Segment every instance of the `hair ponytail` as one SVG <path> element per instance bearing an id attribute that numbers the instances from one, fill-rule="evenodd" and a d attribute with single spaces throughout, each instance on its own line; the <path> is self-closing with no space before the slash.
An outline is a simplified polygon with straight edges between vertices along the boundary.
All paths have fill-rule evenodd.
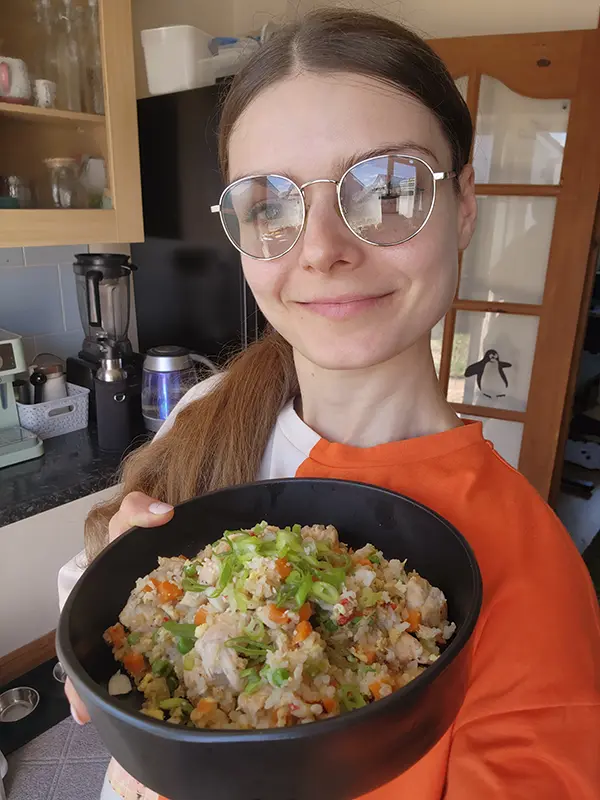
<path id="1" fill-rule="evenodd" d="M 114 498 L 94 508 L 87 518 L 85 528 L 85 545 L 88 562 L 107 545 L 108 522 L 118 509 L 124 496 L 132 491 L 140 491 L 161 501 L 177 504 L 198 495 L 224 487 L 256 480 L 265 447 L 282 406 L 298 391 L 291 346 L 278 333 L 270 332 L 232 360 L 220 380 L 210 392 L 182 409 L 168 433 L 129 455 L 122 464 L 120 489 Z"/>

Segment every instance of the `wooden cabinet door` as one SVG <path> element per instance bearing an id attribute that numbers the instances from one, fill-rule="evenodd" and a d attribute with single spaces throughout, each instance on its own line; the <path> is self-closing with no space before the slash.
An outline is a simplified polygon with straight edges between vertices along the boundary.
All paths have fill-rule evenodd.
<path id="1" fill-rule="evenodd" d="M 433 333 L 432 344 L 442 388 L 460 415 L 483 420 L 485 434 L 508 461 L 520 469 L 544 497 L 548 497 L 553 477 L 586 279 L 600 180 L 600 105 L 598 95 L 600 47 L 598 30 L 434 40 L 430 42 L 448 66 L 468 104 L 476 129 L 472 159 L 475 169 L 479 211 L 478 229 L 468 249 L 462 254 L 459 285 L 451 311 Z"/>
<path id="2" fill-rule="evenodd" d="M 99 0 L 100 55 L 104 98 L 104 113 L 92 113 L 88 110 L 71 110 L 63 107 L 39 108 L 33 105 L 0 102 L 0 175 L 14 175 L 24 178 L 34 190 L 30 208 L 0 208 L 0 246 L 43 245 L 142 241 L 143 231 L 131 14 L 131 0 Z M 46 159 L 61 158 L 78 158 L 82 156 L 104 158 L 108 198 L 100 208 L 97 195 L 83 208 L 54 208 Z M 43 48 L 34 13 L 34 3 L 23 0 L 2 0 L 2 48 L 9 50 L 1 54 L 24 60 L 33 78 L 41 68 L 39 55 Z M 88 8 L 87 0 L 74 0 L 74 7 Z"/>

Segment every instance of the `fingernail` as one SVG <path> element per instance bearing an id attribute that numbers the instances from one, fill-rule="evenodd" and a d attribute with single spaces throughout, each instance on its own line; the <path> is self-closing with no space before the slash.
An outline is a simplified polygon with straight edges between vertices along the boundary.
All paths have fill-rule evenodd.
<path id="1" fill-rule="evenodd" d="M 152 514 L 159 515 L 165 515 L 173 510 L 173 506 L 162 502 L 156 502 L 149 505 L 149 510 Z"/>
<path id="2" fill-rule="evenodd" d="M 71 715 L 74 720 L 78 725 L 82 726 L 86 723 L 85 722 L 81 720 L 74 706 L 71 705 L 70 708 Z"/>

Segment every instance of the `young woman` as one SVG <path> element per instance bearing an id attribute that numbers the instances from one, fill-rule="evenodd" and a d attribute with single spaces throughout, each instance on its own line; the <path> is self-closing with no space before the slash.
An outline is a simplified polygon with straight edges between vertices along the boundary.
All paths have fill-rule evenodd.
<path id="1" fill-rule="evenodd" d="M 481 424 L 462 424 L 439 390 L 429 345 L 431 329 L 448 311 L 457 285 L 457 254 L 470 243 L 476 216 L 473 170 L 468 161 L 473 132 L 469 113 L 447 70 L 426 44 L 403 27 L 375 16 L 331 10 L 318 12 L 273 37 L 233 83 L 223 110 L 221 133 L 223 171 L 230 183 L 219 204 L 226 233 L 241 252 L 245 276 L 272 330 L 236 360 L 223 375 L 198 386 L 186 396 L 154 442 L 126 460 L 120 495 L 91 514 L 86 529 L 87 558 L 93 558 L 107 542 L 133 525 L 161 526 L 174 514 L 172 506 L 198 494 L 240 482 L 288 476 L 329 477 L 366 481 L 409 495 L 443 515 L 468 538 L 480 563 L 484 582 L 484 606 L 474 637 L 472 679 L 465 702 L 452 728 L 423 759 L 389 785 L 369 795 L 372 799 L 465 800 L 593 800 L 600 790 L 600 635 L 597 605 L 586 570 L 564 528 L 526 480 L 502 460 L 482 435 Z M 102 798 L 126 796 L 119 768 L 113 765 Z M 75 559 L 60 572 L 61 594 L 64 598 L 81 572 Z M 88 717 L 71 686 L 67 692 L 80 722 Z"/>

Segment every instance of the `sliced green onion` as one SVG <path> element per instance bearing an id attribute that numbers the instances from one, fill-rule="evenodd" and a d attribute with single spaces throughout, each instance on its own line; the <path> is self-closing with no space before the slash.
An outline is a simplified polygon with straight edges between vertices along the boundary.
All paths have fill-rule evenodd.
<path id="1" fill-rule="evenodd" d="M 233 591 L 233 596 L 235 600 L 235 604 L 238 610 L 243 612 L 247 611 L 247 607 L 248 608 L 246 595 L 240 590 L 236 587 Z"/>
<path id="2" fill-rule="evenodd" d="M 288 669 L 284 668 L 277 668 L 272 671 L 271 676 L 271 681 L 274 686 L 279 688 L 290 678 L 290 674 Z"/>
<path id="3" fill-rule="evenodd" d="M 164 623 L 162 627 L 170 633 L 177 636 L 188 638 L 194 638 L 195 632 L 197 626 L 192 623 L 177 623 L 173 621 L 169 621 Z"/>
<path id="4" fill-rule="evenodd" d="M 185 655 L 191 651 L 194 647 L 195 643 L 195 639 L 191 638 L 183 637 L 178 639 L 177 645 L 177 649 L 181 654 Z"/>
<path id="5" fill-rule="evenodd" d="M 329 551 L 326 555 L 327 562 L 334 567 L 347 571 L 353 564 L 352 560 L 348 554 L 344 552 Z"/>
<path id="6" fill-rule="evenodd" d="M 159 707 L 164 710 L 171 710 L 179 708 L 188 713 L 192 711 L 193 707 L 185 698 L 177 697 L 170 698 L 160 701 Z"/>
<path id="7" fill-rule="evenodd" d="M 247 636 L 241 636 L 239 637 L 235 637 L 226 641 L 225 645 L 240 654 L 252 658 L 265 658 L 268 649 L 267 645 Z"/>
<path id="8" fill-rule="evenodd" d="M 172 674 L 168 674 L 166 678 L 167 685 L 170 691 L 173 692 L 177 689 L 179 685 L 179 681 L 177 677 Z"/>
<path id="9" fill-rule="evenodd" d="M 340 567 L 334 567 L 319 573 L 319 579 L 334 586 L 335 588 L 339 590 L 343 584 L 346 578 L 346 574 L 344 569 Z"/>
<path id="10" fill-rule="evenodd" d="M 258 690 L 262 682 L 262 680 L 255 670 L 252 669 L 243 671 L 241 676 L 248 677 L 244 688 L 243 693 L 248 695 L 252 694 Z"/>
<path id="11" fill-rule="evenodd" d="M 289 552 L 297 552 L 302 551 L 302 540 L 300 536 L 295 534 L 290 530 L 279 530 L 276 537 L 276 549 L 277 553 L 281 558 Z"/>
<path id="12" fill-rule="evenodd" d="M 221 571 L 215 590 L 211 593 L 210 597 L 218 597 L 229 583 L 233 574 L 236 559 L 234 553 L 228 553 L 223 561 Z"/>
<path id="13" fill-rule="evenodd" d="M 339 626 L 329 617 L 322 617 L 319 623 L 327 632 L 332 633 L 336 632 Z"/>
<path id="14" fill-rule="evenodd" d="M 152 662 L 151 668 L 152 672 L 155 676 L 164 677 L 170 674 L 173 668 L 171 664 L 168 660 L 164 659 L 158 659 Z"/>
<path id="15" fill-rule="evenodd" d="M 312 577 L 309 573 L 305 573 L 295 593 L 295 601 L 298 609 L 302 607 L 307 600 L 313 584 Z"/>
<path id="16" fill-rule="evenodd" d="M 182 588 L 186 591 L 196 592 L 200 592 L 212 587 L 207 585 L 201 584 L 194 579 L 189 577 L 184 577 L 182 581 Z"/>
<path id="17" fill-rule="evenodd" d="M 294 524 L 292 527 L 292 533 L 298 536 L 302 534 L 301 533 L 302 528 L 300 524 Z"/>
<path id="18" fill-rule="evenodd" d="M 134 645 L 138 643 L 141 637 L 141 633 L 139 632 L 131 632 L 127 637 L 127 641 L 129 645 Z"/>
<path id="19" fill-rule="evenodd" d="M 185 566 L 183 570 L 185 576 L 191 578 L 197 578 L 197 564 L 192 563 Z"/>
<path id="20" fill-rule="evenodd" d="M 368 560 L 372 563 L 377 565 L 381 563 L 381 559 L 378 555 L 374 553 L 368 557 Z"/>
<path id="21" fill-rule="evenodd" d="M 193 652 L 189 652 L 191 653 L 186 654 L 183 660 L 183 669 L 188 671 L 193 669 L 195 665 L 195 657 Z"/>
<path id="22" fill-rule="evenodd" d="M 244 628 L 245 633 L 250 637 L 254 638 L 259 639 L 264 635 L 265 630 L 265 626 L 263 622 L 258 617 L 254 616 L 251 620 L 249 624 Z"/>
<path id="23" fill-rule="evenodd" d="M 366 705 L 366 702 L 356 685 L 346 684 L 339 687 L 338 692 L 338 697 L 342 706 L 348 711 L 360 708 Z"/>
<path id="24" fill-rule="evenodd" d="M 310 590 L 310 596 L 327 604 L 331 605 L 335 605 L 339 598 L 339 593 L 335 587 L 330 584 L 323 581 L 319 581 L 312 583 Z"/>

